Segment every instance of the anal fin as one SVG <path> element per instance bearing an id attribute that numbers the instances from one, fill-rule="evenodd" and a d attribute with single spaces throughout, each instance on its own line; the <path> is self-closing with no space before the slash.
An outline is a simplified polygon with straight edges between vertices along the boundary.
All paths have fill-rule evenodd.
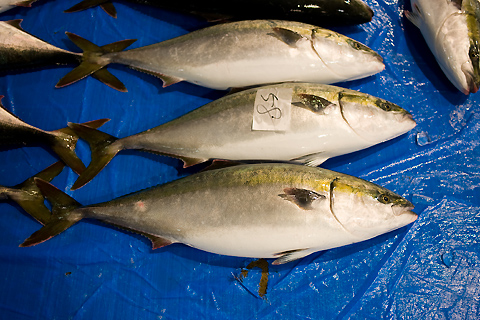
<path id="1" fill-rule="evenodd" d="M 273 261 L 272 265 L 278 265 L 287 263 L 304 257 L 312 253 L 312 251 L 308 249 L 297 249 L 295 250 L 291 250 L 275 254 L 275 256 L 279 256 L 278 257 L 277 259 Z"/>

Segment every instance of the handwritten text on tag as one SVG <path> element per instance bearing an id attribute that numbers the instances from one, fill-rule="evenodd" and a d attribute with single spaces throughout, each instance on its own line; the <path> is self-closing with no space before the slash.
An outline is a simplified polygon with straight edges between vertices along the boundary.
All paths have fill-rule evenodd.
<path id="1" fill-rule="evenodd" d="M 252 130 L 275 131 L 286 131 L 290 129 L 292 89 L 290 88 L 268 88 L 264 89 L 258 89 L 254 106 Z"/>

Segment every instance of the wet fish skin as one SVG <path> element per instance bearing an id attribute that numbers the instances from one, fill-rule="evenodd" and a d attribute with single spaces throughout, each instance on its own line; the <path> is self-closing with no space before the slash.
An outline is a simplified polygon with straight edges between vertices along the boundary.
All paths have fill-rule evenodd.
<path id="1" fill-rule="evenodd" d="M 480 85 L 479 41 L 480 43 L 480 2 L 476 0 L 450 1 L 440 0 L 411 0 L 412 12 L 406 11 L 406 17 L 419 28 L 442 70 L 454 86 L 466 95 L 477 92 Z"/>
<path id="2" fill-rule="evenodd" d="M 164 9 L 202 16 L 210 20 L 241 20 L 264 19 L 276 19 L 297 21 L 322 26 L 327 26 L 352 25 L 365 23 L 371 21 L 373 16 L 373 12 L 371 8 L 361 0 L 353 0 L 349 1 L 339 0 L 285 0 L 272 2 L 267 0 L 238 0 L 226 1 L 220 0 L 192 1 L 132 0 L 129 0 L 129 2 L 157 7 Z M 107 0 L 85 0 L 64 12 L 74 12 L 84 10 L 99 5 L 104 5 L 111 2 Z M 116 9 L 109 5 L 103 9 L 116 18 Z"/>
<path id="3" fill-rule="evenodd" d="M 35 145 L 47 145 L 73 170 L 79 174 L 85 169 L 84 165 L 74 152 L 75 147 L 78 137 L 69 127 L 53 131 L 46 131 L 35 127 L 26 123 L 7 110 L 1 103 L 2 96 L 0 96 L 0 148 L 4 148 L 21 147 Z M 102 126 L 109 119 L 102 119 L 85 123 L 86 125 L 95 128 Z"/>
<path id="4" fill-rule="evenodd" d="M 15 186 L 11 187 L 0 186 L 0 201 L 5 201 L 9 200 L 14 201 L 18 204 L 28 213 L 39 222 L 44 225 L 51 219 L 51 213 L 44 203 L 44 198 L 34 180 L 36 177 L 49 182 L 61 172 L 65 166 L 63 162 L 60 161 L 55 163 L 21 183 Z"/>
<path id="5" fill-rule="evenodd" d="M 324 169 L 290 164 L 254 164 L 233 166 L 222 169 L 209 170 L 159 186 L 103 203 L 83 207 L 73 199 L 46 182 L 36 179 L 37 185 L 53 207 L 52 219 L 42 228 L 26 240 L 21 246 L 31 246 L 49 239 L 84 218 L 93 218 L 148 235 L 155 240 L 154 247 L 159 247 L 178 242 L 206 251 L 226 255 L 260 258 L 275 258 L 274 264 L 280 264 L 304 257 L 314 252 L 366 240 L 416 221 L 417 215 L 411 211 L 414 207 L 409 201 L 384 188 L 361 179 Z"/>
<path id="6" fill-rule="evenodd" d="M 112 63 L 124 64 L 134 69 L 154 75 L 162 79 L 165 86 L 184 81 L 215 89 L 224 89 L 290 81 L 324 83 L 326 84 L 363 78 L 378 73 L 384 69 L 382 58 L 375 52 L 359 42 L 332 31 L 303 23 L 275 20 L 250 20 L 211 26 L 179 37 L 154 44 L 121 52 L 106 53 L 101 55 L 85 55 L 82 64 L 59 81 L 57 87 L 68 85 Z M 68 32 L 69 38 L 76 44 L 85 40 L 78 36 Z"/>
<path id="7" fill-rule="evenodd" d="M 415 127 L 415 122 L 407 111 L 388 101 L 356 91 L 333 86 L 308 83 L 285 83 L 251 89 L 225 96 L 174 120 L 143 132 L 120 139 L 99 131 L 75 124 L 69 124 L 70 128 L 89 143 L 92 154 L 91 162 L 72 187 L 73 190 L 82 186 L 93 178 L 120 150 L 133 149 L 153 152 L 178 158 L 184 161 L 186 167 L 212 159 L 295 161 L 316 167 L 329 158 L 363 149 L 398 136 Z M 284 130 L 252 130 L 253 117 L 258 107 L 255 103 L 259 94 L 268 97 L 266 104 L 276 103 L 275 97 L 280 96 L 286 89 L 291 98 L 288 109 L 291 117 L 289 128 Z"/>

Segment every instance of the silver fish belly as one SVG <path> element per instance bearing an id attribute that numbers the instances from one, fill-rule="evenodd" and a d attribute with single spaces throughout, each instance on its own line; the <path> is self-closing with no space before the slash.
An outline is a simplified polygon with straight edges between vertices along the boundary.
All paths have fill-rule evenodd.
<path id="1" fill-rule="evenodd" d="M 166 85 L 183 80 L 203 86 L 216 89 L 226 89 L 230 87 L 242 87 L 254 85 L 292 81 L 324 83 L 332 83 L 366 77 L 382 71 L 384 66 L 379 55 L 365 46 L 338 33 L 307 24 L 276 20 L 252 20 L 216 25 L 156 44 L 131 50 L 103 55 L 97 64 L 119 63 L 163 78 Z"/>
<path id="2" fill-rule="evenodd" d="M 68 197 L 45 183 L 37 184 L 48 199 L 55 198 L 55 193 L 60 193 L 59 201 L 55 200 L 53 204 L 62 206 L 52 220 L 23 243 L 22 246 L 34 245 L 50 238 L 83 218 L 94 218 L 147 235 L 163 246 L 177 241 L 205 251 L 227 255 L 264 258 L 277 258 L 276 264 L 283 263 L 303 257 L 313 252 L 362 241 L 409 224 L 418 217 L 410 210 L 414 207 L 409 201 L 382 187 L 354 177 L 319 168 L 288 164 L 253 164 L 206 171 L 150 189 L 104 203 L 73 209 L 79 203 L 61 203 Z"/>

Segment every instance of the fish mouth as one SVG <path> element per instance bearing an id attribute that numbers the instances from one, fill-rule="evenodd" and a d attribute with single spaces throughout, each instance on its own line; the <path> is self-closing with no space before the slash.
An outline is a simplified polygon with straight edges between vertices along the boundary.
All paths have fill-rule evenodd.
<path id="1" fill-rule="evenodd" d="M 416 213 L 412 211 L 414 208 L 413 204 L 409 203 L 406 205 L 392 205 L 392 209 L 394 216 L 396 216 L 400 218 L 406 219 L 407 223 L 410 223 L 415 221 L 418 217 Z"/>

